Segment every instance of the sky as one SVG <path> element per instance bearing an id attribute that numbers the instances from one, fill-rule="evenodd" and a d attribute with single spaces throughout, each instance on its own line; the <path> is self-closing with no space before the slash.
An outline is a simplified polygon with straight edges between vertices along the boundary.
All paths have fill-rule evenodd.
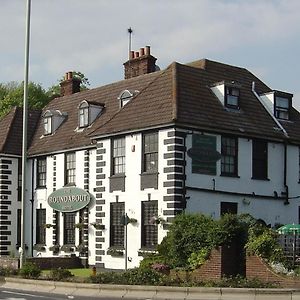
<path id="1" fill-rule="evenodd" d="M 123 64 L 128 58 L 128 27 L 133 28 L 132 43 L 132 50 L 136 50 L 147 45 L 151 45 L 151 52 L 157 59 L 157 64 L 163 69 L 173 62 L 186 63 L 205 58 L 246 68 L 256 75 L 273 89 L 285 91 L 294 94 L 293 102 L 295 107 L 300 108 L 300 0 L 293 0 L 144 0 L 31 0 L 30 74 L 28 79 L 40 84 L 45 88 L 57 83 L 67 71 L 80 71 L 88 78 L 93 88 L 123 79 L 124 75 Z M 21 81 L 24 76 L 24 57 L 26 0 L 0 0 L 0 82 Z"/>

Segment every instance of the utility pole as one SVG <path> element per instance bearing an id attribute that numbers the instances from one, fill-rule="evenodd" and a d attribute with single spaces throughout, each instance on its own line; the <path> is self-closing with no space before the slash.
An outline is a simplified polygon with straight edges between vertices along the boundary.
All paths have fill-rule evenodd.
<path id="1" fill-rule="evenodd" d="M 28 106 L 28 85 L 29 63 L 29 53 L 30 31 L 30 20 L 31 4 L 31 0 L 27 0 L 26 13 L 26 22 L 25 45 L 25 54 L 24 77 L 24 87 L 23 110 L 23 125 L 22 148 L 22 185 L 21 204 L 22 208 L 21 213 L 21 238 L 20 261 L 20 267 L 24 266 L 25 258 L 25 227 L 24 220 L 25 222 L 26 192 L 26 175 L 27 153 L 27 128 Z"/>

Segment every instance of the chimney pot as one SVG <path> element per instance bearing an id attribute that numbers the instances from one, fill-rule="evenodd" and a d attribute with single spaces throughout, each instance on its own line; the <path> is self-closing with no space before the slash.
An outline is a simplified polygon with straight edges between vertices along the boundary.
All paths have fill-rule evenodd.
<path id="1" fill-rule="evenodd" d="M 140 48 L 140 56 L 144 56 L 145 54 L 144 48 Z"/>
<path id="2" fill-rule="evenodd" d="M 130 51 L 129 54 L 129 60 L 135 59 L 134 58 L 134 51 Z"/>
<path id="3" fill-rule="evenodd" d="M 138 58 L 139 56 L 139 52 L 137 52 L 139 51 L 135 52 L 135 58 Z"/>
<path id="4" fill-rule="evenodd" d="M 145 49 L 145 53 L 146 55 L 150 55 L 150 46 L 146 46 Z"/>

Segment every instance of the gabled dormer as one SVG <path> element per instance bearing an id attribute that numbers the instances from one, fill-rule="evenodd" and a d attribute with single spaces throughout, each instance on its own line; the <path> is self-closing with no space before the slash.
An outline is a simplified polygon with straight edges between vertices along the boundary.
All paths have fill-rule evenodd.
<path id="1" fill-rule="evenodd" d="M 234 81 L 229 82 L 225 81 L 221 81 L 223 82 L 217 83 L 211 87 L 212 92 L 215 94 L 224 107 L 233 110 L 239 110 L 240 106 L 240 91 L 241 85 L 238 83 Z"/>
<path id="2" fill-rule="evenodd" d="M 132 92 L 128 90 L 123 90 L 120 94 L 117 99 L 120 101 L 120 108 L 124 107 L 139 91 L 136 91 L 136 90 Z"/>
<path id="3" fill-rule="evenodd" d="M 271 92 L 260 95 L 261 99 L 263 100 L 265 104 L 268 108 L 273 114 L 277 119 L 284 120 L 290 120 L 290 111 L 292 107 L 292 100 L 293 94 L 288 93 L 276 90 L 271 91 Z"/>
<path id="4" fill-rule="evenodd" d="M 59 127 L 63 122 L 66 119 L 67 115 L 66 113 L 63 113 L 58 110 L 47 110 L 43 115 L 44 135 L 50 135 L 54 133 Z"/>
<path id="5" fill-rule="evenodd" d="M 84 100 L 79 104 L 78 109 L 78 128 L 82 128 L 90 126 L 101 113 L 103 111 L 104 105 L 102 104 L 90 102 L 86 100 Z"/>

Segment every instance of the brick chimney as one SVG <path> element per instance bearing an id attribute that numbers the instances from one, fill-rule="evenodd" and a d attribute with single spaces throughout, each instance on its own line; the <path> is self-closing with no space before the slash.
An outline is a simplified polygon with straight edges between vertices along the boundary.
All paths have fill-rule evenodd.
<path id="1" fill-rule="evenodd" d="M 73 73 L 72 71 L 65 73 L 65 77 L 64 80 L 60 83 L 61 89 L 61 96 L 65 96 L 70 95 L 76 93 L 80 91 L 80 87 L 81 81 L 79 78 L 73 77 Z"/>
<path id="2" fill-rule="evenodd" d="M 124 66 L 124 71 L 125 79 L 127 79 L 157 71 L 156 70 L 156 66 L 155 63 L 157 59 L 153 56 L 150 53 L 150 46 L 146 46 L 145 48 L 140 48 L 139 52 L 130 51 L 129 54 L 129 60 L 123 64 Z"/>

